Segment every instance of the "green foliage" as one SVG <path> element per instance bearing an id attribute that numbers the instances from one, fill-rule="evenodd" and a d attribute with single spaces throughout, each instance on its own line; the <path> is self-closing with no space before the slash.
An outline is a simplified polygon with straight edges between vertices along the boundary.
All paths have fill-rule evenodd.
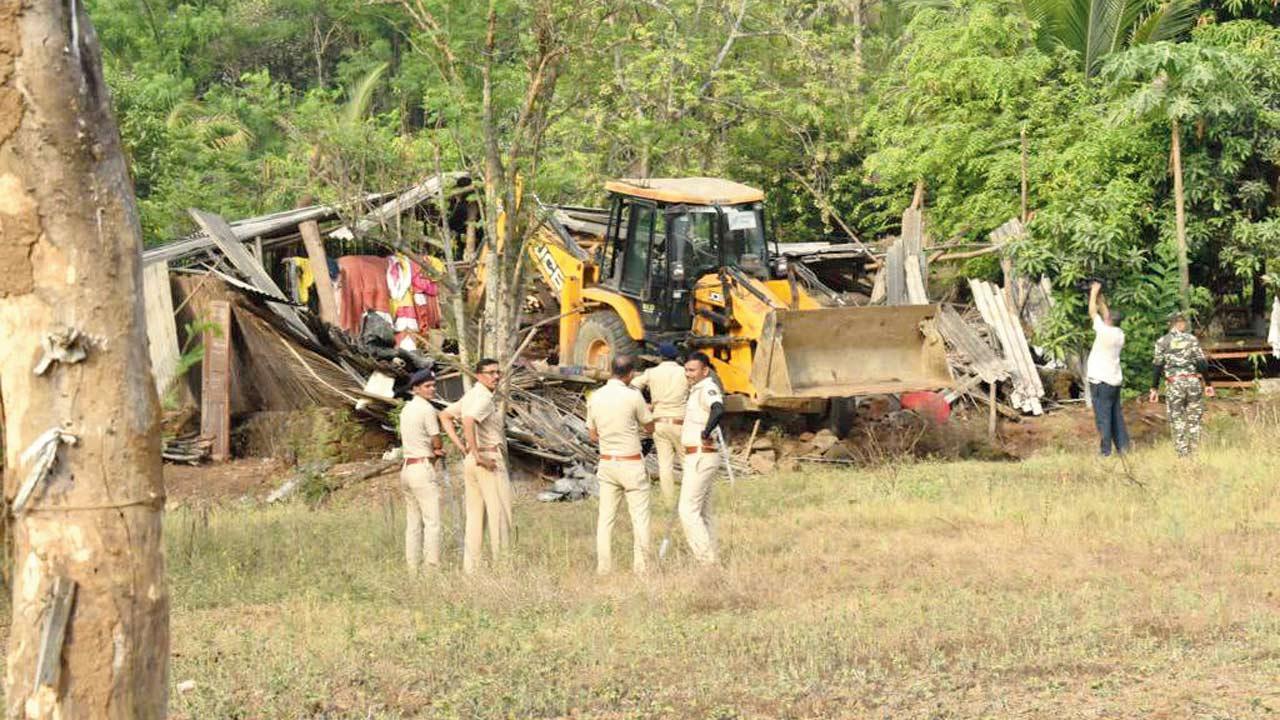
<path id="1" fill-rule="evenodd" d="M 1031 234 L 1012 248 L 1020 272 L 1052 278 L 1060 300 L 1036 343 L 1063 354 L 1079 349 L 1090 335 L 1075 280 L 1106 276 L 1112 301 L 1129 311 L 1127 363 L 1137 369 L 1177 286 L 1170 266 L 1174 215 L 1168 166 L 1171 119 L 1180 123 L 1194 299 L 1202 311 L 1251 297 L 1253 275 L 1280 262 L 1280 223 L 1274 211 L 1280 174 L 1280 35 L 1269 0 L 1220 0 L 1201 7 L 1184 0 L 890 0 L 838 3 L 684 0 L 623 4 L 545 0 L 498 0 L 492 113 L 501 154 L 520 141 L 536 147 L 511 166 L 544 201 L 589 203 L 600 199 L 603 180 L 618 176 L 721 175 L 764 187 L 779 238 L 799 241 L 844 233 L 838 217 L 866 241 L 894 233 L 918 182 L 924 181 L 928 224 L 935 239 L 978 241 L 1020 211 L 1024 136 Z M 362 3 L 351 0 L 217 0 L 202 4 L 92 0 L 90 7 L 104 45 L 106 68 L 136 186 L 146 242 L 165 242 L 191 231 L 185 209 L 200 206 L 233 217 L 277 211 L 306 198 L 342 201 L 365 191 L 402 187 L 437 169 L 478 168 L 484 159 L 481 64 L 486 32 L 486 3 Z M 540 49 L 563 46 L 565 55 L 543 89 L 549 110 L 534 128 L 517 128 Z M 980 275 L 994 271 L 988 259 L 968 269 Z"/>
<path id="2" fill-rule="evenodd" d="M 1059 114 L 1055 106 L 1066 99 L 1050 81 L 1057 68 L 1054 59 L 1030 46 L 1030 25 L 1000 5 L 977 5 L 960 14 L 926 9 L 907 26 L 911 41 L 874 87 L 876 101 L 864 118 L 864 129 L 875 149 L 866 159 L 863 169 L 869 181 L 895 192 L 877 201 L 880 221 L 888 226 L 909 202 L 917 180 L 925 181 L 931 207 L 929 220 L 936 235 L 981 237 L 1019 212 L 1020 134 L 1024 129 L 1035 138 L 1042 122 Z"/>

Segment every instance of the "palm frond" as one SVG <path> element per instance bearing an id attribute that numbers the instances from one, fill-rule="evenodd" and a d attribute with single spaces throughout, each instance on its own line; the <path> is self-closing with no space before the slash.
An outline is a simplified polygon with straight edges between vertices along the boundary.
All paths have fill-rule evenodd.
<path id="1" fill-rule="evenodd" d="M 351 90 L 349 98 L 343 109 L 340 122 L 347 127 L 355 124 L 367 115 L 378 82 L 389 67 L 389 63 L 384 62 L 378 65 L 357 82 Z"/>
<path id="2" fill-rule="evenodd" d="M 1049 44 L 1067 48 L 1079 54 L 1083 71 L 1090 76 L 1097 74 L 1105 58 L 1130 46 L 1176 37 L 1186 32 L 1192 25 L 1198 8 L 1198 0 L 1167 0 L 1148 12 L 1149 0 L 1021 0 L 1027 16 L 1040 23 L 1042 46 L 1047 38 Z"/>
<path id="3" fill-rule="evenodd" d="M 1172 40 L 1188 32 L 1194 23 L 1199 7 L 1197 0 L 1167 0 L 1144 17 L 1138 18 L 1133 28 L 1130 45 L 1137 45 L 1164 40 Z"/>

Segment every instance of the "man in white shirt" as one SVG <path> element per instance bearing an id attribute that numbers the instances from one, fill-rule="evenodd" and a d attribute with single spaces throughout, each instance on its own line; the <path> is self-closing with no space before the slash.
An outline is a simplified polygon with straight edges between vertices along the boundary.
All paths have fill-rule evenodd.
<path id="1" fill-rule="evenodd" d="M 678 351 L 675 345 L 664 341 L 659 347 L 659 354 L 663 359 L 661 363 L 634 377 L 630 383 L 633 388 L 649 390 L 653 417 L 655 422 L 653 437 L 658 456 L 660 485 L 664 501 L 670 507 L 676 500 L 674 464 L 678 453 L 682 452 L 681 435 L 689 389 L 683 366 L 676 361 Z"/>
<path id="2" fill-rule="evenodd" d="M 1125 341 L 1125 334 L 1119 326 L 1121 318 L 1120 313 L 1109 308 L 1101 296 L 1102 283 L 1095 281 L 1090 286 L 1089 312 L 1095 334 L 1095 338 L 1087 362 L 1087 378 L 1096 424 L 1100 437 L 1100 451 L 1102 456 L 1110 456 L 1113 446 L 1118 454 L 1128 450 L 1130 443 L 1121 407 L 1120 395 L 1123 384 L 1123 375 L 1120 357 Z"/>
<path id="3" fill-rule="evenodd" d="M 717 560 L 711 514 L 711 493 L 721 460 L 713 433 L 718 427 L 724 413 L 723 395 L 711 371 L 711 362 L 707 355 L 697 352 L 689 356 L 685 364 L 686 377 L 690 387 L 682 431 L 682 442 L 685 454 L 678 512 L 692 554 L 699 563 L 712 566 Z"/>

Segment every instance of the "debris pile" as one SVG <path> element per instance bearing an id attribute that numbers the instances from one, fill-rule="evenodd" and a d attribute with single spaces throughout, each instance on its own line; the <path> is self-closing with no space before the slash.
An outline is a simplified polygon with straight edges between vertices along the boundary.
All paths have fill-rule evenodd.
<path id="1" fill-rule="evenodd" d="M 358 210 L 320 205 L 229 223 L 211 212 L 190 211 L 201 231 L 143 254 L 147 324 L 157 389 L 177 403 L 199 408 L 167 432 L 163 457 L 176 463 L 229 458 L 233 421 L 270 411 L 300 411 L 316 407 L 343 408 L 361 420 L 390 432 L 407 377 L 419 368 L 436 366 L 442 400 L 459 398 L 467 368 L 459 368 L 443 333 L 438 269 L 421 253 L 403 253 L 371 237 L 377 229 L 411 223 L 438 228 L 470 213 L 474 188 L 465 173 L 435 175 L 403 193 L 369 195 Z M 828 429 L 787 438 L 775 432 L 737 433 L 738 448 L 729 458 L 736 474 L 765 473 L 800 462 L 848 463 L 910 450 L 929 426 L 945 422 L 956 402 L 984 403 L 1009 418 L 1044 412 L 1045 386 L 1023 327 L 1048 309 L 1048 288 L 1006 273 L 1004 287 L 977 280 L 968 283 L 973 305 L 947 304 L 925 330 L 933 349 L 944 345 L 956 386 L 947 391 L 868 396 L 832 401 L 858 431 L 850 442 Z M 503 392 L 509 452 L 550 485 L 539 498 L 548 501 L 576 500 L 596 494 L 597 451 L 585 423 L 586 396 L 599 382 L 568 369 L 519 358 L 507 364 Z M 928 305 L 930 262 L 975 256 L 930 245 L 919 200 L 903 214 L 902 233 L 876 253 L 861 242 L 781 245 L 777 272 L 791 284 L 793 304 L 800 285 L 823 305 Z M 607 213 L 584 208 L 550 207 L 547 220 L 559 231 L 601 235 L 610 221 Z M 1026 232 L 1015 219 L 1000 227 L 978 254 L 996 250 Z M 542 290 L 529 297 L 541 311 L 555 311 L 556 296 Z M 589 244 L 579 244 L 577 252 L 593 252 Z M 656 475 L 656 458 L 645 458 Z"/>

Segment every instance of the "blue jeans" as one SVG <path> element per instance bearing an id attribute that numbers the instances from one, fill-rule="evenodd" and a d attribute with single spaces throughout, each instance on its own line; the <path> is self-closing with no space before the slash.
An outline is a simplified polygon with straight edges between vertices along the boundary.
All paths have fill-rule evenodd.
<path id="1" fill-rule="evenodd" d="M 1121 408 L 1120 395 L 1121 387 L 1093 381 L 1089 386 L 1096 426 L 1100 436 L 1100 451 L 1103 456 L 1110 456 L 1113 444 L 1117 452 L 1123 453 L 1129 449 L 1130 442 Z"/>

